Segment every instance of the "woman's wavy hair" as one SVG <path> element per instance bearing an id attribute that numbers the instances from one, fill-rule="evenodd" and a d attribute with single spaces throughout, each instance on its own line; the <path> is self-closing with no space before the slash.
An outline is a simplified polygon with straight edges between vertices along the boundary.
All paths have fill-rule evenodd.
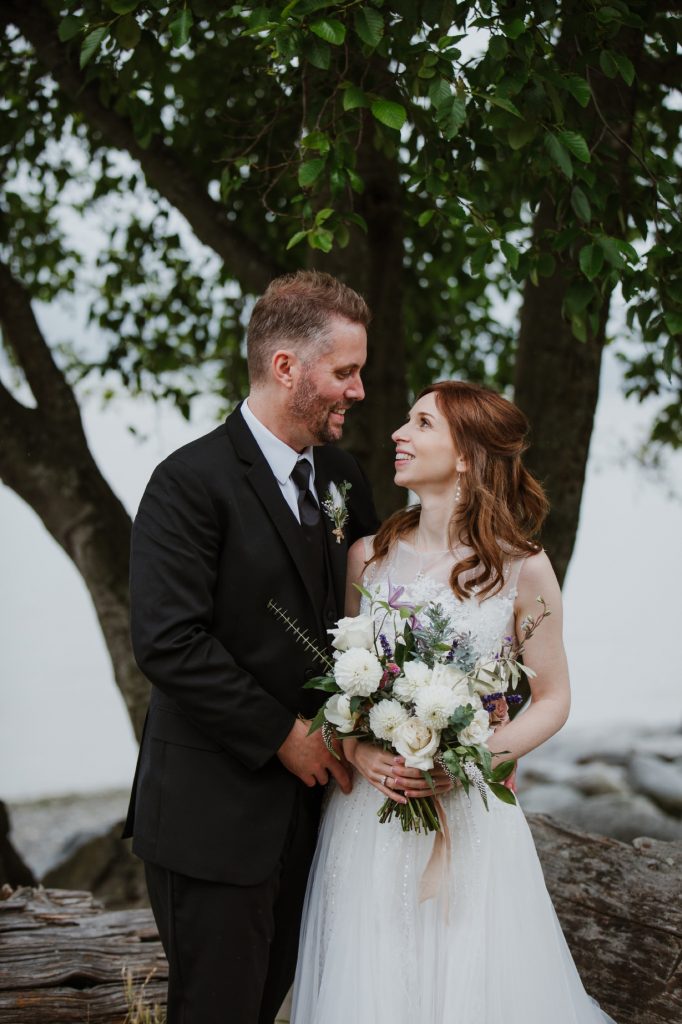
<path id="1" fill-rule="evenodd" d="M 457 381 L 442 381 L 425 388 L 417 398 L 433 392 L 439 410 L 447 419 L 456 451 L 466 459 L 467 470 L 460 474 L 461 496 L 450 522 L 450 545 L 463 544 L 473 549 L 473 553 L 454 564 L 450 579 L 451 588 L 461 600 L 471 595 L 475 585 L 480 596 L 489 596 L 504 586 L 504 561 L 510 557 L 523 557 L 541 550 L 535 539 L 549 511 L 548 500 L 540 484 L 522 464 L 522 454 L 527 449 L 528 421 L 518 407 L 491 389 L 472 383 Z M 374 552 L 370 562 L 384 558 L 397 540 L 415 529 L 419 522 L 421 507 L 417 505 L 396 512 L 383 523 L 374 540 Z"/>

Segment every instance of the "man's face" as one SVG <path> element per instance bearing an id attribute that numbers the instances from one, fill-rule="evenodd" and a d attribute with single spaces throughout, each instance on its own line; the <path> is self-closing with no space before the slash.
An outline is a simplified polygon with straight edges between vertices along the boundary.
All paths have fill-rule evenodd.
<path id="1" fill-rule="evenodd" d="M 361 377 L 361 371 L 366 361 L 367 351 L 366 329 L 360 324 L 351 322 L 339 317 L 330 319 L 330 340 L 324 353 L 307 364 L 301 364 L 292 393 L 288 412 L 295 422 L 295 429 L 303 446 L 337 442 L 342 437 L 345 414 L 352 404 L 365 398 Z"/>

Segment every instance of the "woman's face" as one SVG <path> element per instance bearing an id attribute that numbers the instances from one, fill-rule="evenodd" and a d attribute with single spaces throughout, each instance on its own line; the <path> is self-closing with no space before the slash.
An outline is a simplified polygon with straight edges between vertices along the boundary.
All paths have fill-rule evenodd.
<path id="1" fill-rule="evenodd" d="M 391 435 L 396 446 L 395 465 L 395 484 L 412 489 L 417 493 L 424 488 L 443 490 L 455 488 L 458 474 L 466 468 L 465 461 L 456 450 L 447 420 L 438 409 L 435 393 L 431 392 L 419 399 L 410 411 L 406 423 Z"/>

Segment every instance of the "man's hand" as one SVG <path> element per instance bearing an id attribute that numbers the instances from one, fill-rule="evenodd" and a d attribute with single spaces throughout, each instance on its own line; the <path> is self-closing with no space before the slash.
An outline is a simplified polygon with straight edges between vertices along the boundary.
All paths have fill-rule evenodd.
<path id="1" fill-rule="evenodd" d="M 285 767 L 304 782 L 307 786 L 312 787 L 316 784 L 325 785 L 328 781 L 331 772 L 345 795 L 351 792 L 352 785 L 349 771 L 326 749 L 320 729 L 308 737 L 309 722 L 297 719 L 291 731 L 276 754 Z"/>

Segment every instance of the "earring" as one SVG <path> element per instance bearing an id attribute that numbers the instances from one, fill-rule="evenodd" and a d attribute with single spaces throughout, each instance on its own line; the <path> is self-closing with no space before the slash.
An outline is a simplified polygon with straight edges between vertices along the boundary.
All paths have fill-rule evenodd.
<path id="1" fill-rule="evenodd" d="M 454 501 L 455 505 L 459 505 L 461 498 L 461 476 L 462 475 L 458 474 L 454 497 Z"/>

